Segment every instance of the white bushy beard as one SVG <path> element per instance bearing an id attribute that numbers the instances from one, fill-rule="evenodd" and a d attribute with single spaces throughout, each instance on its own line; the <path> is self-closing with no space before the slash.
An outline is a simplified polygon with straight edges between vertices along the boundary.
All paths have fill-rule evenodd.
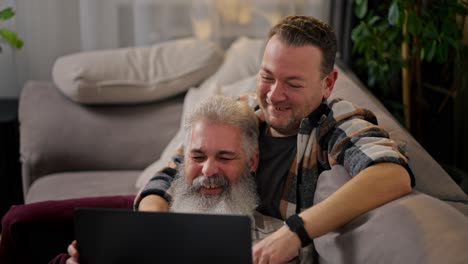
<path id="1" fill-rule="evenodd" d="M 256 185 L 254 179 L 247 168 L 233 185 L 225 176 L 217 176 L 226 178 L 220 182 L 225 181 L 226 186 L 222 193 L 218 195 L 204 195 L 199 192 L 199 186 L 195 184 L 190 185 L 186 180 L 182 169 L 173 183 L 173 189 L 172 202 L 170 208 L 172 212 L 195 213 L 216 214 L 239 215 L 246 215 L 252 217 L 254 211 L 258 204 L 258 198 L 256 192 Z M 199 176 L 192 181 L 205 180 L 212 177 Z"/>

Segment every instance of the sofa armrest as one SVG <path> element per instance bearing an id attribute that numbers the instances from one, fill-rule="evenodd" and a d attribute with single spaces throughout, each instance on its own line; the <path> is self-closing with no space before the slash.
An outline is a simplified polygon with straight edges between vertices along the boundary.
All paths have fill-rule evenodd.
<path id="1" fill-rule="evenodd" d="M 314 239 L 314 244 L 319 255 L 320 263 L 468 263 L 468 253 L 465 248 L 468 243 L 468 217 L 447 203 L 414 190 L 410 194 L 390 202 L 367 213 L 362 215 L 335 231 Z M 318 203 L 327 197 L 349 180 L 350 176 L 342 166 L 336 165 L 332 169 L 321 174 L 317 186 L 314 203 Z M 468 208 L 468 204 L 458 203 L 460 207 Z"/>
<path id="2" fill-rule="evenodd" d="M 22 166 L 23 188 L 25 195 L 30 185 L 38 178 L 51 173 L 71 171 L 112 170 L 141 170 L 158 158 L 169 140 L 177 131 L 180 123 L 183 101 L 183 95 L 178 96 L 154 103 L 129 105 L 88 106 L 75 103 L 63 96 L 51 82 L 43 81 L 31 81 L 26 84 L 21 94 L 19 108 L 20 134 L 20 150 Z"/>

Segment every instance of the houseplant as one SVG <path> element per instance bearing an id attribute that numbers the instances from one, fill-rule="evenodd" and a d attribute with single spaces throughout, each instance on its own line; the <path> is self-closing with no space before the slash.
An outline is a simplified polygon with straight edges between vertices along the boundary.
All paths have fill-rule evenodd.
<path id="1" fill-rule="evenodd" d="M 355 0 L 355 14 L 358 19 L 358 23 L 352 32 L 353 52 L 358 55 L 356 67 L 364 75 L 370 88 L 379 90 L 384 96 L 388 96 L 392 87 L 401 87 L 401 104 L 392 104 L 396 116 L 403 116 L 403 122 L 407 128 L 411 128 L 412 119 L 417 123 L 419 119 L 418 115 L 427 104 L 424 93 L 428 90 L 434 91 L 441 94 L 443 99 L 437 107 L 439 111 L 443 108 L 450 97 L 455 97 L 458 90 L 467 86 L 467 70 L 468 46 L 462 43 L 463 26 L 467 13 L 468 0 L 405 0 L 377 1 Z M 439 67 L 441 82 L 433 81 L 431 68 Z M 421 125 L 416 124 L 415 129 Z M 401 71 L 401 77 L 397 76 Z"/>
<path id="2" fill-rule="evenodd" d="M 418 141 L 440 161 L 453 177 L 460 167 L 468 171 L 465 153 L 468 142 L 464 137 L 466 130 L 462 124 L 466 123 L 466 112 L 468 108 L 466 101 L 468 93 L 468 46 L 463 41 L 463 35 L 467 31 L 464 27 L 468 10 L 468 1 L 464 0 L 355 0 L 354 5 L 357 22 L 352 32 L 354 62 L 353 68 L 361 78 L 386 105 L 399 120 L 408 128 Z M 468 176 L 463 176 L 467 182 Z"/>
<path id="3" fill-rule="evenodd" d="M 8 7 L 1 10 L 0 11 L 0 52 L 2 52 L 2 42 L 5 42 L 9 44 L 13 47 L 18 49 L 22 48 L 23 45 L 23 41 L 18 37 L 16 33 L 8 29 L 4 28 L 1 27 L 1 22 L 9 19 L 13 17 L 15 14 L 14 10 L 10 7 Z"/>

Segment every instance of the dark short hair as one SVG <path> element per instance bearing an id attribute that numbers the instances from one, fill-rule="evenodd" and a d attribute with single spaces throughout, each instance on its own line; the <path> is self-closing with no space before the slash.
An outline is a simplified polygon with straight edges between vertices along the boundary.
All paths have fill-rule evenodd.
<path id="1" fill-rule="evenodd" d="M 268 40 L 272 38 L 274 35 L 278 35 L 281 40 L 290 45 L 297 46 L 312 45 L 318 47 L 322 53 L 321 69 L 322 76 L 325 76 L 331 72 L 334 66 L 335 58 L 337 50 L 337 40 L 333 28 L 320 20 L 310 16 L 302 16 L 297 15 L 293 16 L 288 16 L 284 18 L 269 31 Z"/>

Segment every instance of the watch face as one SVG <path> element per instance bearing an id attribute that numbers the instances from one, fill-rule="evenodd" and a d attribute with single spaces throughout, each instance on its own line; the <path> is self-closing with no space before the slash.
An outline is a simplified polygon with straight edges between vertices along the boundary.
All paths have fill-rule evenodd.
<path id="1" fill-rule="evenodd" d="M 299 216 L 295 215 L 293 216 L 288 218 L 286 222 L 289 227 L 293 230 L 296 230 L 298 227 L 303 226 L 303 222 L 301 218 Z"/>
<path id="2" fill-rule="evenodd" d="M 304 227 L 304 223 L 302 218 L 298 215 L 294 215 L 290 217 L 286 220 L 287 227 L 288 226 L 292 232 L 296 233 L 299 238 L 301 242 L 302 247 L 306 246 L 311 243 L 311 240 Z"/>

